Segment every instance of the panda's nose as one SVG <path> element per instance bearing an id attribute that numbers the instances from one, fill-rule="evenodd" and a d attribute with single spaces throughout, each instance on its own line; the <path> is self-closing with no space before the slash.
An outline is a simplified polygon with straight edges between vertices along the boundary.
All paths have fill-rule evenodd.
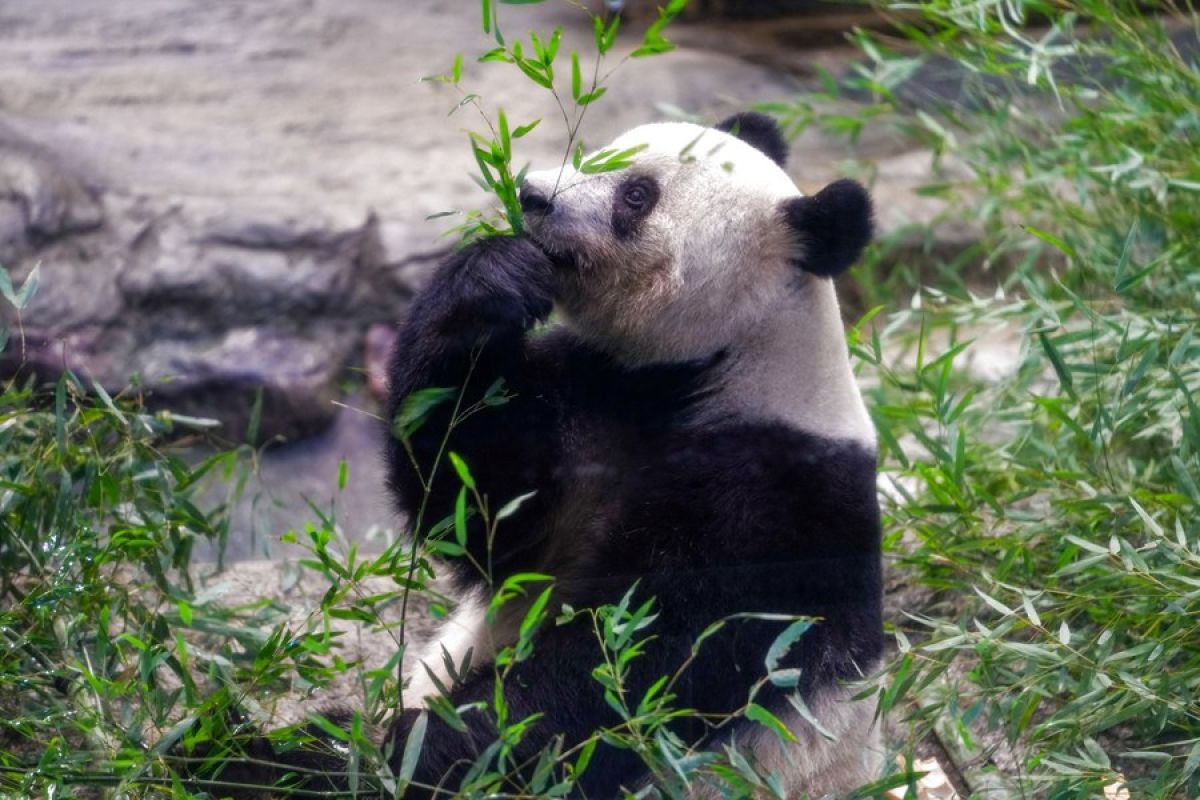
<path id="1" fill-rule="evenodd" d="M 553 205 L 547 196 L 526 182 L 521 187 L 519 194 L 520 207 L 523 213 L 543 215 L 550 213 L 553 209 Z"/>

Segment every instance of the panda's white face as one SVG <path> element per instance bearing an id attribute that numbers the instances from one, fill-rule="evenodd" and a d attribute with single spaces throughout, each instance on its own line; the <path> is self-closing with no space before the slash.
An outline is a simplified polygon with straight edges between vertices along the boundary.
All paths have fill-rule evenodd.
<path id="1" fill-rule="evenodd" d="M 640 147 L 625 169 L 593 175 L 554 170 L 529 174 L 520 195 L 529 235 L 560 262 L 559 308 L 565 323 L 584 340 L 628 365 L 701 359 L 722 352 L 726 355 L 719 388 L 711 392 L 708 407 L 715 416 L 781 420 L 807 431 L 873 443 L 874 433 L 851 371 L 835 290 L 829 278 L 844 270 L 858 257 L 871 235 L 871 205 L 864 188 L 851 181 L 837 181 L 809 198 L 802 195 L 782 168 L 788 149 L 779 128 L 766 116 L 751 113 L 734 116 L 714 129 L 686 123 L 651 124 L 632 129 L 605 148 L 613 153 Z"/>
<path id="2" fill-rule="evenodd" d="M 560 309 L 568 324 L 591 342 L 632 362 L 702 357 L 729 345 L 760 319 L 789 286 L 809 278 L 793 264 L 798 242 L 781 209 L 783 202 L 801 195 L 783 169 L 761 151 L 728 133 L 688 123 L 660 123 L 635 127 L 604 149 L 615 152 L 640 146 L 631 167 L 588 176 L 572 169 L 536 172 L 527 176 L 525 187 L 527 229 L 534 239 L 563 262 Z"/>

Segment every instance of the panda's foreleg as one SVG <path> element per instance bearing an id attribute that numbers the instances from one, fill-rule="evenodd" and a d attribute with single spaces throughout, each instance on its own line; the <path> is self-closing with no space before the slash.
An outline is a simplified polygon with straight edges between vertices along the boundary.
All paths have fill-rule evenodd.
<path id="1" fill-rule="evenodd" d="M 452 512 L 461 483 L 446 461 L 452 451 L 466 462 L 481 492 L 487 495 L 493 510 L 520 495 L 543 487 L 554 443 L 553 418 L 526 379 L 525 332 L 550 313 L 555 291 L 555 271 L 545 254 L 526 238 L 507 236 L 478 241 L 448 256 L 436 270 L 429 285 L 417 296 L 401 329 L 390 366 L 389 420 L 393 430 L 388 442 L 389 480 L 411 524 L 425 508 L 425 527 Z M 478 564 L 489 560 L 488 546 L 477 518 L 470 523 L 469 553 Z M 430 397 L 437 401 L 419 426 L 404 428 L 404 416 L 428 405 Z M 509 537 L 502 545 L 509 551 L 520 551 L 524 544 Z"/>

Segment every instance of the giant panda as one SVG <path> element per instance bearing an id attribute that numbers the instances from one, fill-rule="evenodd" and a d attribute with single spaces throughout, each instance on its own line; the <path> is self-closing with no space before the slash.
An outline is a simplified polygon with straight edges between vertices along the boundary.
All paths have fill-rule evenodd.
<path id="1" fill-rule="evenodd" d="M 451 450 L 464 460 L 491 508 L 532 493 L 489 542 L 478 517 L 472 519 L 465 556 L 444 564 L 462 600 L 439 636 L 410 662 L 411 683 L 386 740 L 398 769 L 409 731 L 428 698 L 448 686 L 454 707 L 494 698 L 494 653 L 515 641 L 524 607 L 508 605 L 491 625 L 483 620 L 492 589 L 513 573 L 534 572 L 554 576 L 553 602 L 581 609 L 616 603 L 636 581 L 635 599 L 656 598 L 652 637 L 631 668 L 629 695 L 637 699 L 659 676 L 676 673 L 709 623 L 744 612 L 819 617 L 778 666 L 800 671 L 798 691 L 826 731 L 819 732 L 770 684 L 755 699 L 787 724 L 798 742 L 784 746 L 776 733 L 749 719 L 714 729 L 692 718 L 672 732 L 704 749 L 733 744 L 791 796 L 835 793 L 869 780 L 878 768 L 880 746 L 873 702 L 850 700 L 882 656 L 881 547 L 874 430 L 853 376 L 832 278 L 856 261 L 872 234 L 871 201 L 861 185 L 844 179 L 804 197 L 784 170 L 787 143 L 770 117 L 744 112 L 712 128 L 681 122 L 642 125 L 618 137 L 606 150 L 638 149 L 627 168 L 591 175 L 569 168 L 528 173 L 519 192 L 526 233 L 474 241 L 442 262 L 403 322 L 390 366 L 390 413 L 394 419 L 414 393 L 429 387 L 457 387 L 459 402 L 439 404 L 411 438 L 388 438 L 389 482 L 401 510 L 411 516 L 426 502 L 426 520 L 450 513 L 462 483 L 451 468 L 433 466 Z M 619 721 L 591 673 L 602 657 L 591 625 L 577 622 L 540 628 L 531 655 L 513 668 L 504 689 L 511 720 L 542 714 L 511 755 L 513 765 L 525 762 L 559 734 L 570 744 Z M 675 689 L 677 706 L 709 715 L 727 714 L 745 705 L 751 685 L 764 677 L 764 655 L 787 622 L 749 618 L 732 621 L 705 641 Z M 464 734 L 430 713 L 414 781 L 453 793 L 470 761 L 497 737 L 490 714 L 471 710 Z M 633 754 L 601 743 L 579 783 L 587 797 L 612 797 L 647 786 L 645 768 Z M 470 652 L 470 670 L 453 681 L 444 663 L 462 664 Z M 506 400 L 492 407 L 479 402 L 499 385 Z M 456 408 L 482 408 L 449 426 Z M 699 779 L 694 796 L 717 793 Z"/>

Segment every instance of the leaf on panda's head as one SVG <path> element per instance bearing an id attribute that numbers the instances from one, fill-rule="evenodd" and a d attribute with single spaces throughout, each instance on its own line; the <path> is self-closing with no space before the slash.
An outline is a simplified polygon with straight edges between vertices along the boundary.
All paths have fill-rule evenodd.
<path id="1" fill-rule="evenodd" d="M 796 265 L 816 275 L 831 277 L 841 273 L 855 262 L 871 239 L 873 228 L 873 216 L 871 200 L 866 190 L 857 182 L 846 178 L 834 182 L 813 196 L 792 198 L 784 202 L 782 210 L 787 223 L 793 230 L 803 250 L 796 261 Z"/>
<path id="2" fill-rule="evenodd" d="M 621 170 L 627 168 L 633 164 L 633 157 L 648 148 L 648 144 L 643 143 L 618 151 L 611 149 L 604 149 L 590 156 L 577 167 L 582 174 L 596 174 Z"/>

